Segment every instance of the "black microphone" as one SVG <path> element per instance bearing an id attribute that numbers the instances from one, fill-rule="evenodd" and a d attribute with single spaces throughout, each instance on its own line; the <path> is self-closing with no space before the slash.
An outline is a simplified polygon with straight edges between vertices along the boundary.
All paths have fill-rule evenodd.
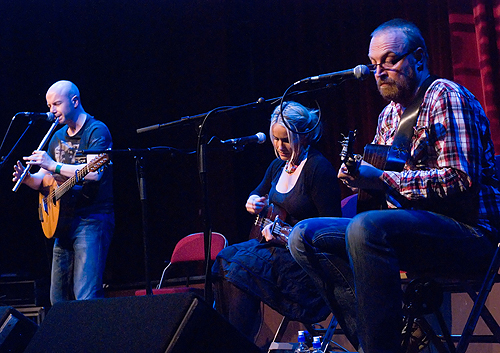
<path id="1" fill-rule="evenodd" d="M 51 122 L 55 121 L 54 120 L 54 114 L 50 112 L 45 113 L 27 112 L 20 112 L 14 115 L 16 117 L 20 115 L 28 117 L 32 120 L 45 120 Z"/>
<path id="2" fill-rule="evenodd" d="M 317 82 L 322 81 L 329 81 L 333 83 L 339 83 L 345 80 L 350 79 L 356 79 L 363 80 L 369 76 L 371 72 L 366 65 L 357 65 L 354 69 L 346 70 L 315 76 L 309 77 L 301 80 L 294 83 L 294 85 L 301 83 Z"/>
<path id="3" fill-rule="evenodd" d="M 251 143 L 256 143 L 261 144 L 265 142 L 266 140 L 266 136 L 264 133 L 260 132 L 254 135 L 244 137 L 225 140 L 226 141 L 221 141 L 222 144 L 235 145 L 245 145 Z"/>

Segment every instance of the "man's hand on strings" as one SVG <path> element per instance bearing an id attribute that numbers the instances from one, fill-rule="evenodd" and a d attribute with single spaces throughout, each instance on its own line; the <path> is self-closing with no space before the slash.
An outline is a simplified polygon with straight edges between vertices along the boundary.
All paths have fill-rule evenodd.
<path id="1" fill-rule="evenodd" d="M 383 173 L 383 171 L 364 161 L 361 161 L 358 171 L 354 176 L 348 173 L 347 167 L 343 163 L 338 172 L 338 177 L 345 185 L 354 190 L 359 189 L 384 190 L 384 183 L 381 177 Z"/>

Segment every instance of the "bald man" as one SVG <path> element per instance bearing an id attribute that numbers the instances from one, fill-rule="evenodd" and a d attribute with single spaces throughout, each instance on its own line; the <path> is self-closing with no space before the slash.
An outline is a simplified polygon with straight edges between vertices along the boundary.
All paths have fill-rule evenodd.
<path id="1" fill-rule="evenodd" d="M 50 296 L 52 304 L 62 301 L 75 299 L 82 300 L 103 297 L 103 275 L 107 253 L 114 229 L 112 174 L 111 167 L 100 171 L 90 172 L 62 197 L 58 224 L 55 234 L 52 265 Z M 31 156 L 23 158 L 26 164 L 40 167 L 35 174 L 28 173 L 22 183 L 38 191 L 47 185 L 47 180 L 55 180 L 59 185 L 73 176 L 96 156 L 77 156 L 75 151 L 87 149 L 106 149 L 112 147 L 111 135 L 106 125 L 85 112 L 81 102 L 79 90 L 72 82 L 63 80 L 53 84 L 46 93 L 46 99 L 50 112 L 53 113 L 59 124 L 64 126 L 57 131 L 50 140 L 47 151 L 36 150 Z M 14 168 L 14 182 L 18 181 L 25 168 L 18 160 Z"/>

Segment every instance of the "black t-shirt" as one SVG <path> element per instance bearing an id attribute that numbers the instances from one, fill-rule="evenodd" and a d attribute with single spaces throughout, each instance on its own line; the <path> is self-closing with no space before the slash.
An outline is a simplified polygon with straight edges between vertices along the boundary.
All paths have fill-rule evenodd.
<path id="1" fill-rule="evenodd" d="M 68 127 L 64 126 L 56 132 L 49 142 L 48 153 L 56 162 L 67 164 L 83 164 L 87 163 L 87 156 L 77 154 L 77 150 L 92 149 L 106 149 L 112 147 L 112 142 L 111 135 L 105 124 L 95 119 L 88 114 L 84 124 L 75 136 L 69 136 L 67 132 Z M 75 213 L 80 215 L 94 213 L 108 213 L 113 211 L 112 167 L 108 164 L 109 166 L 102 171 L 103 175 L 98 182 L 92 181 L 81 181 L 76 185 L 66 194 L 62 198 L 71 197 L 75 198 Z M 60 182 L 68 179 L 58 174 L 53 174 L 54 178 Z"/>

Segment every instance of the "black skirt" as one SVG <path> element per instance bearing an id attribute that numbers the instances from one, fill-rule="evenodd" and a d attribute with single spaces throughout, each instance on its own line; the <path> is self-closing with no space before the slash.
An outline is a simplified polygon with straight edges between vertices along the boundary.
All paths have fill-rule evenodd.
<path id="1" fill-rule="evenodd" d="M 312 323 L 323 321 L 331 312 L 317 291 L 315 286 L 311 279 L 295 261 L 287 249 L 283 247 L 268 243 L 261 243 L 253 239 L 248 241 L 233 245 L 226 248 L 219 253 L 212 269 L 214 280 L 223 277 L 239 288 L 259 298 L 266 304 L 281 314 L 293 320 L 305 323 Z"/>

